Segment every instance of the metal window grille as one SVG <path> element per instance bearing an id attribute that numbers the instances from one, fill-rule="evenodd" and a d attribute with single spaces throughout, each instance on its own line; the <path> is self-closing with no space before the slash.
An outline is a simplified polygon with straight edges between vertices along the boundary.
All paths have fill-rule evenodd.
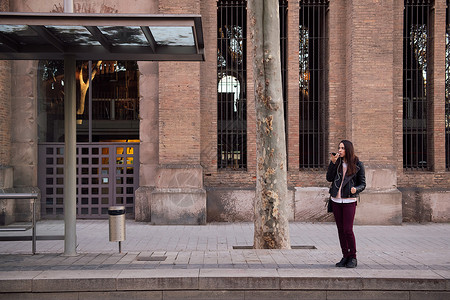
<path id="1" fill-rule="evenodd" d="M 217 0 L 217 26 L 218 30 L 217 45 L 218 101 L 217 111 L 218 159 L 218 169 L 246 170 L 247 166 L 247 102 L 246 104 L 247 74 L 246 46 L 247 40 L 247 1 L 239 0 Z"/>
<path id="2" fill-rule="evenodd" d="M 288 141 L 287 118 L 287 58 L 287 40 L 288 42 L 287 35 L 287 21 L 288 5 L 287 0 L 279 0 L 279 9 L 280 31 L 280 48 L 281 64 L 282 86 L 282 92 L 284 109 L 285 127 L 285 132 L 286 146 Z"/>
<path id="3" fill-rule="evenodd" d="M 431 0 L 405 0 L 404 5 L 403 57 L 403 165 L 406 170 L 426 170 L 428 166 L 427 159 L 427 58 L 429 54 L 427 50 L 427 45 L 430 35 L 429 17 L 431 6 Z"/>
<path id="4" fill-rule="evenodd" d="M 449 0 L 447 0 L 446 23 L 446 63 L 445 86 L 445 143 L 446 163 L 446 167 L 447 171 L 450 171 L 450 99 L 449 95 L 450 91 L 450 9 L 449 5 L 450 5 Z"/>
<path id="5" fill-rule="evenodd" d="M 300 73 L 299 86 L 299 116 L 300 168 L 305 169 L 313 169 L 324 168 L 326 163 L 326 148 L 325 121 L 326 99 L 325 86 L 326 82 L 325 67 L 324 69 L 327 43 L 328 43 L 326 20 L 328 5 L 328 0 L 301 0 L 300 5 L 299 42 L 299 69 Z"/>
<path id="6" fill-rule="evenodd" d="M 139 186 L 139 143 L 77 143 L 77 218 L 108 218 L 108 207 L 118 205 L 125 206 L 127 215 L 134 217 L 134 193 Z M 38 185 L 41 191 L 42 202 L 41 207 L 42 215 L 50 219 L 63 215 L 64 187 L 64 143 L 45 143 L 38 146 L 39 158 L 40 163 L 39 170 Z"/>

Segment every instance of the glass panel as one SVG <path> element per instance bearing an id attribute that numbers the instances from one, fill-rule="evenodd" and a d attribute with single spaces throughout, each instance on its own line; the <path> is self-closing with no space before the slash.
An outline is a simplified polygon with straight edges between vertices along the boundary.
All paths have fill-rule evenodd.
<path id="1" fill-rule="evenodd" d="M 195 46 L 192 27 L 149 27 L 152 33 L 154 38 L 158 45 L 171 46 Z"/>
<path id="2" fill-rule="evenodd" d="M 98 26 L 98 28 L 111 43 L 111 44 L 115 46 L 119 45 L 142 46 L 148 46 L 149 44 L 144 34 L 139 26 Z"/>
<path id="3" fill-rule="evenodd" d="M 45 44 L 48 42 L 43 39 L 33 30 L 26 25 L 0 25 L 0 31 L 9 37 L 20 42 L 21 45 L 31 44 Z"/>
<path id="4" fill-rule="evenodd" d="M 90 32 L 86 28 L 82 26 L 53 26 L 49 25 L 45 26 L 48 30 L 54 34 L 57 38 L 61 40 L 65 43 L 75 45 L 90 45 L 97 46 L 102 45 L 95 39 L 94 39 Z"/>

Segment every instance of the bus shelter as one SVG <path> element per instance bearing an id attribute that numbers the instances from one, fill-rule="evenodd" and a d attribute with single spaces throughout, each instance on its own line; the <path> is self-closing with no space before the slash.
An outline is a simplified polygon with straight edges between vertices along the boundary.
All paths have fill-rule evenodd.
<path id="1" fill-rule="evenodd" d="M 43 59 L 64 60 L 64 103 L 65 150 L 64 155 L 64 193 L 65 255 L 76 255 L 76 81 L 75 76 L 77 60 L 126 60 L 149 61 L 204 61 L 204 47 L 201 16 L 197 15 L 160 15 L 138 14 L 117 14 L 35 13 L 0 13 L 0 60 L 39 60 Z"/>

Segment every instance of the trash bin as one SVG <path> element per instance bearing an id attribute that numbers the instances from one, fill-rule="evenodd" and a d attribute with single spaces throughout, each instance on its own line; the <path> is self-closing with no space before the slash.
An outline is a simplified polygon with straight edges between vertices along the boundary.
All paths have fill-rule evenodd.
<path id="1" fill-rule="evenodd" d="M 120 242 L 125 240 L 125 207 L 123 206 L 111 206 L 113 207 L 109 207 L 108 211 L 109 219 L 109 240 L 113 242 L 114 242 L 118 241 L 120 246 Z"/>

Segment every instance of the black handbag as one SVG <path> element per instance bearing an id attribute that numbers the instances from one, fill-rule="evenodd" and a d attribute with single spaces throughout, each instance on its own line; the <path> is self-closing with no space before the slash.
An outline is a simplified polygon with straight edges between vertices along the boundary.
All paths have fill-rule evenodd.
<path id="1" fill-rule="evenodd" d="M 329 197 L 327 205 L 327 212 L 329 213 L 333 212 L 332 207 L 332 202 L 331 197 Z"/>

